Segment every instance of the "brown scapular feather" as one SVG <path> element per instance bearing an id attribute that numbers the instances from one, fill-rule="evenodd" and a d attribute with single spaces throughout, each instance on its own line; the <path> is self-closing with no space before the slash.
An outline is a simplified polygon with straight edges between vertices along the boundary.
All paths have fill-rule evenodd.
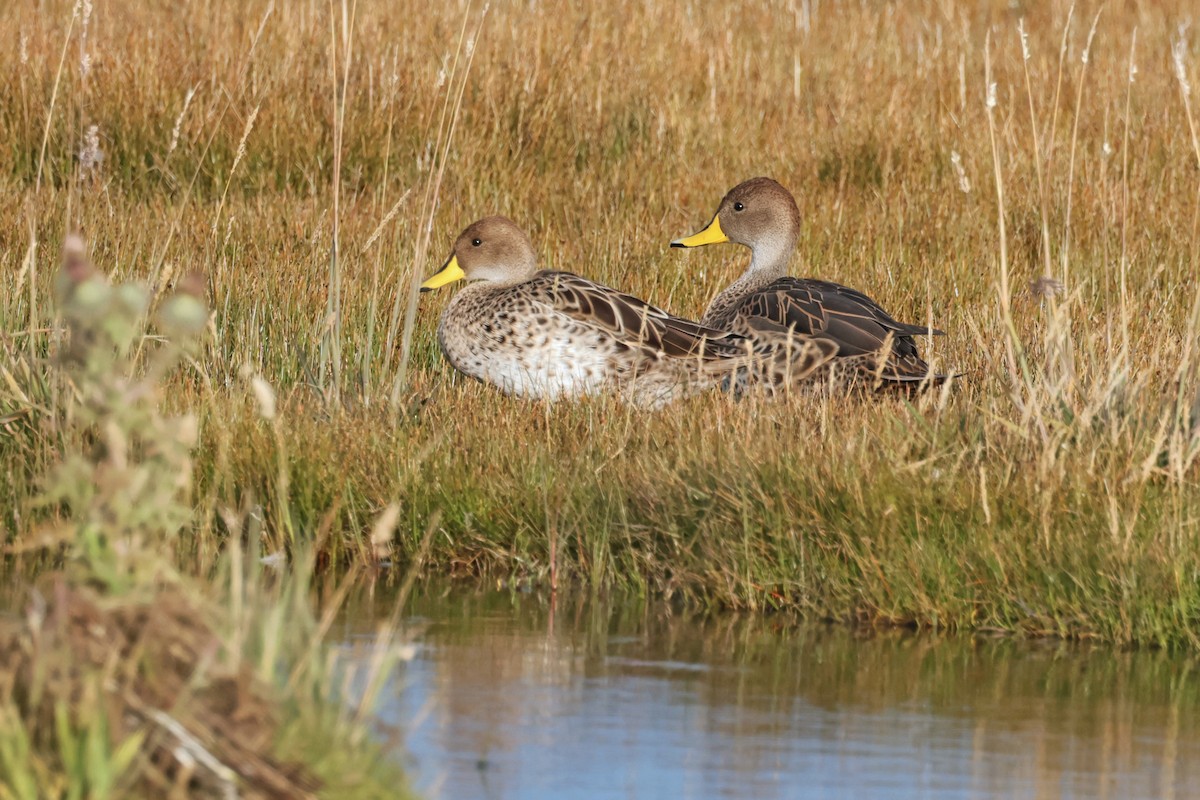
<path id="1" fill-rule="evenodd" d="M 531 299 L 543 303 L 560 312 L 586 323 L 599 326 L 617 335 L 623 340 L 631 340 L 643 347 L 670 357 L 698 357 L 704 360 L 729 358 L 747 353 L 747 342 L 744 336 L 710 327 L 672 315 L 636 297 L 601 285 L 569 272 L 541 271 L 521 286 Z"/>
<path id="2" fill-rule="evenodd" d="M 729 310 L 731 327 L 739 329 L 738 321 L 765 320 L 800 334 L 830 341 L 837 345 L 837 359 L 855 359 L 887 353 L 881 370 L 869 369 L 884 381 L 942 380 L 946 376 L 930 375 L 928 365 L 919 355 L 914 336 L 943 335 L 941 330 L 898 322 L 872 299 L 857 290 L 828 281 L 782 277 L 749 294 Z M 863 365 L 872 359 L 862 358 Z"/>

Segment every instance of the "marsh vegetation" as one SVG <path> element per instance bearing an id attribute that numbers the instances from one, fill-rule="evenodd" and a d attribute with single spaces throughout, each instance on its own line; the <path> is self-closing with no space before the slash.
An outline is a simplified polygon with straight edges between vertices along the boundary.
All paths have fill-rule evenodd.
<path id="1" fill-rule="evenodd" d="M 1052 3 L 648 3 L 582 9 L 531 3 L 258 2 L 77 4 L 61 0 L 3 6 L 0 15 L 0 326 L 0 522 L 12 574 L 27 577 L 75 560 L 112 513 L 90 493 L 96 426 L 78 417 L 89 401 L 61 377 L 66 317 L 54 285 L 67 235 L 81 233 L 88 259 L 112 286 L 134 281 L 148 291 L 119 374 L 156 381 L 146 420 L 106 411 L 139 433 L 147 419 L 189 419 L 186 442 L 167 499 L 134 506 L 169 569 L 207 584 L 229 571 L 230 550 L 333 578 L 376 569 L 625 591 L 716 607 L 790 611 L 849 622 L 1194 647 L 1200 635 L 1200 280 L 1200 57 L 1183 2 L 1147 6 Z M 758 173 L 776 177 L 798 197 L 804 222 L 792 271 L 863 289 L 898 317 L 948 331 L 921 345 L 932 366 L 964 377 L 917 397 L 733 398 L 710 392 L 653 412 L 604 398 L 549 405 L 512 398 L 453 374 L 433 340 L 444 297 L 417 297 L 466 222 L 502 212 L 529 231 L 542 265 L 581 273 L 692 319 L 745 266 L 732 246 L 682 254 L 667 244 L 705 219 L 727 187 Z M 154 358 L 173 340 L 146 321 L 187 281 L 211 312 L 177 367 L 157 373 Z M 78 484 L 48 498 L 46 478 L 71 472 Z"/>

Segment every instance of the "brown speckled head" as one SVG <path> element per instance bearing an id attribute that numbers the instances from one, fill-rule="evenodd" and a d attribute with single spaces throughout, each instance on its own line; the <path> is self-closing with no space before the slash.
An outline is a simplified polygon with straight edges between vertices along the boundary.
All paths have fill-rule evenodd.
<path id="1" fill-rule="evenodd" d="M 699 233 L 673 241 L 672 247 L 692 247 L 729 241 L 749 247 L 754 253 L 753 266 L 778 268 L 786 264 L 800 231 L 800 213 L 793 197 L 781 184 L 771 178 L 757 177 L 738 184 L 725 195 L 709 225 Z"/>
<path id="2" fill-rule="evenodd" d="M 462 279 L 506 283 L 520 282 L 533 276 L 537 269 L 536 253 L 527 235 L 512 221 L 502 216 L 490 216 L 476 221 L 465 229 L 456 240 L 451 256 L 441 270 L 422 284 L 421 291 L 428 291 Z"/>
<path id="3" fill-rule="evenodd" d="M 722 200 L 717 213 L 721 217 L 723 228 L 730 241 L 752 247 L 764 238 L 783 238 L 795 240 L 800 228 L 800 213 L 793 197 L 780 183 L 768 177 L 756 177 L 740 183 L 728 192 Z"/>

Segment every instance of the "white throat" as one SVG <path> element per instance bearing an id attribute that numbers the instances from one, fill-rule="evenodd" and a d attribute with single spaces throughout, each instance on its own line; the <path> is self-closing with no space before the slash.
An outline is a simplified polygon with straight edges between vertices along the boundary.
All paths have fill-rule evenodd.
<path id="1" fill-rule="evenodd" d="M 787 237 L 777 236 L 758 241 L 752 248 L 752 257 L 747 272 L 752 273 L 763 271 L 781 274 L 786 274 L 788 266 L 794 247 L 794 241 L 790 241 Z"/>

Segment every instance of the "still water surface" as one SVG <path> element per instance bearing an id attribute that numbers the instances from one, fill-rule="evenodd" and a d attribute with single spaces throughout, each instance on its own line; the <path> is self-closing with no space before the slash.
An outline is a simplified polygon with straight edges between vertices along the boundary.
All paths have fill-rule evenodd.
<path id="1" fill-rule="evenodd" d="M 404 611 L 416 647 L 413 659 L 384 691 L 383 719 L 405 731 L 405 760 L 423 796 L 448 800 L 516 798 L 804 798 L 1200 798 L 1200 688 L 1193 658 L 1157 652 L 1114 652 L 1110 649 L 890 633 L 865 637 L 842 628 L 798 624 L 771 617 L 693 616 L 638 602 L 617 604 L 559 597 L 553 608 L 545 596 L 458 590 L 415 596 Z M 341 631 L 347 658 L 358 657 L 392 607 L 385 597 L 360 597 L 348 607 Z"/>

